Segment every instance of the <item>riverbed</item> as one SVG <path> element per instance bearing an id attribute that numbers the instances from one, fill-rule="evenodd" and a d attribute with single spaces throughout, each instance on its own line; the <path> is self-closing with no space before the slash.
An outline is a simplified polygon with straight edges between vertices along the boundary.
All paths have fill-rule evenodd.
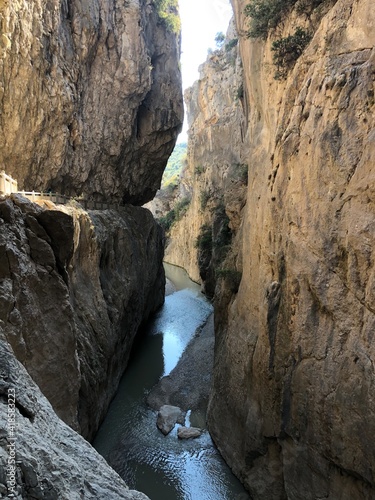
<path id="1" fill-rule="evenodd" d="M 164 436 L 156 427 L 156 413 L 147 406 L 146 399 L 152 388 L 164 376 L 168 375 L 174 369 L 187 346 L 212 313 L 212 306 L 201 293 L 199 286 L 191 281 L 184 270 L 175 266 L 165 265 L 166 275 L 172 282 L 176 291 L 167 296 L 163 307 L 142 332 L 132 352 L 127 370 L 121 381 L 117 394 L 110 406 L 108 413 L 93 443 L 94 447 L 100 452 L 131 488 L 144 492 L 153 500 L 244 500 L 249 498 L 241 484 L 226 465 L 214 445 L 207 430 L 197 439 L 182 441 L 177 438 L 177 426 L 168 436 Z M 186 425 L 190 424 L 188 411 Z M 205 428 L 205 422 L 200 421 L 201 427 Z"/>

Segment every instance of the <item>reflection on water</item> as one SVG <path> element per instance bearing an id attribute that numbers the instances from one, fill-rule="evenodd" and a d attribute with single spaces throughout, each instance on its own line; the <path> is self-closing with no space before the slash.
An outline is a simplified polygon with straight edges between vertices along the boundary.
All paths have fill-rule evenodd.
<path id="1" fill-rule="evenodd" d="M 192 291 L 196 291 L 200 295 L 201 286 L 190 279 L 187 273 L 183 268 L 164 262 L 164 267 L 167 278 L 171 280 L 175 286 L 176 290 L 188 289 Z"/>
<path id="2" fill-rule="evenodd" d="M 182 269 L 166 265 L 167 276 L 174 282 L 178 291 L 167 297 L 164 306 L 153 319 L 133 350 L 128 368 L 120 384 L 119 390 L 95 439 L 93 445 L 108 461 L 127 483 L 132 488 L 144 492 L 153 500 L 236 500 L 248 498 L 242 486 L 232 474 L 215 448 L 207 431 L 198 439 L 185 441 L 178 440 L 176 427 L 168 436 L 164 436 L 156 427 L 156 414 L 146 406 L 145 397 L 162 376 L 170 373 L 198 327 L 203 324 L 212 310 L 212 306 L 199 291 L 199 286 L 189 280 Z"/>
<path id="3" fill-rule="evenodd" d="M 186 289 L 175 292 L 166 298 L 164 307 L 159 311 L 148 329 L 147 336 L 160 335 L 163 340 L 163 347 L 164 371 L 162 375 L 167 375 L 174 368 L 190 340 L 199 326 L 203 324 L 212 310 L 211 304 L 197 291 Z"/>

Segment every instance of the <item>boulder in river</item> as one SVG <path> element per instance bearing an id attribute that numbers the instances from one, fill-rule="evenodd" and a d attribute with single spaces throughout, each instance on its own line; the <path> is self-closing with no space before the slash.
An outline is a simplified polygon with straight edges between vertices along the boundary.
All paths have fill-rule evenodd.
<path id="1" fill-rule="evenodd" d="M 157 422 L 157 426 L 161 431 L 166 436 L 174 427 L 176 423 L 185 424 L 185 413 L 179 407 L 168 405 L 163 405 L 160 409 L 158 413 Z"/>
<path id="2" fill-rule="evenodd" d="M 187 427 L 181 426 L 183 427 L 179 427 L 177 431 L 177 435 L 179 439 L 187 439 L 196 438 L 202 435 L 202 431 L 200 428 L 194 427 Z"/>

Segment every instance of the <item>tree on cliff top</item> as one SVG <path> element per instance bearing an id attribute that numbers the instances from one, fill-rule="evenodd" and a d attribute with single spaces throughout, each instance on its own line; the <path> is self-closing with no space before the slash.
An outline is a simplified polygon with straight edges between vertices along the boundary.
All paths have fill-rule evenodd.
<path id="1" fill-rule="evenodd" d="M 313 10 L 322 4 L 326 0 L 250 0 L 249 4 L 247 4 L 244 10 L 245 15 L 249 18 L 249 28 L 246 34 L 250 38 L 266 38 L 270 30 L 276 28 L 288 11 L 289 12 L 296 4 L 296 10 L 299 15 L 305 14 L 305 15 L 309 16 Z"/>
<path id="2" fill-rule="evenodd" d="M 275 28 L 280 22 L 285 12 L 297 2 L 297 0 L 251 0 L 249 4 L 246 5 L 245 10 L 245 15 L 249 17 L 250 19 L 249 29 L 246 35 L 251 38 L 266 38 L 270 29 Z"/>
<path id="3" fill-rule="evenodd" d="M 178 0 L 154 0 L 155 5 L 159 16 L 164 22 L 167 28 L 171 31 L 175 33 L 179 33 L 181 29 L 181 21 L 179 16 L 178 7 Z"/>

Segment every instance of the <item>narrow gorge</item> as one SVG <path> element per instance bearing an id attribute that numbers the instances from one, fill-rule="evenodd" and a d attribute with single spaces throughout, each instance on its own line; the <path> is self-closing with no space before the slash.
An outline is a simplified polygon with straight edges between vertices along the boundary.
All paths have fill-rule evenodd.
<path id="1" fill-rule="evenodd" d="M 208 413 L 209 430 L 224 458 L 254 499 L 372 499 L 375 495 L 374 471 L 375 459 L 372 438 L 375 430 L 374 383 L 374 272 L 375 212 L 373 158 L 375 154 L 374 123 L 374 34 L 375 18 L 370 0 L 289 1 L 233 0 L 237 35 L 230 29 L 222 48 L 213 52 L 201 68 L 200 79 L 186 95 L 190 126 L 187 164 L 178 201 L 190 186 L 190 202 L 186 210 L 170 228 L 165 260 L 185 267 L 215 301 L 215 373 Z"/>
<path id="2" fill-rule="evenodd" d="M 57 192 L 71 199 L 65 206 L 45 200 L 34 204 L 20 193 L 0 193 L 0 498 L 147 500 L 146 494 L 130 489 L 121 478 L 130 476 L 124 454 L 133 459 L 140 448 L 161 448 L 164 437 L 156 428 L 114 443 L 112 462 L 120 477 L 90 445 L 107 413 L 130 359 L 133 345 L 166 298 L 163 261 L 184 268 L 214 306 L 215 346 L 207 415 L 207 426 L 220 454 L 240 481 L 237 498 L 260 500 L 372 500 L 375 496 L 375 453 L 372 441 L 375 431 L 374 369 L 375 293 L 375 128 L 375 14 L 371 0 L 231 0 L 234 14 L 225 37 L 217 36 L 217 45 L 199 69 L 199 80 L 184 93 L 189 125 L 186 163 L 178 181 L 160 194 L 162 175 L 182 127 L 183 106 L 179 60 L 181 38 L 177 2 L 173 0 L 0 0 L 0 168 L 17 180 L 20 191 Z M 160 359 L 155 369 L 160 380 L 153 390 L 140 387 L 137 399 L 148 393 L 148 405 L 157 410 L 171 383 Z M 198 453 L 191 444 L 191 461 L 209 454 L 207 431 Z M 178 460 L 189 462 L 180 447 L 165 470 L 180 471 Z M 205 495 L 197 480 L 193 500 L 222 500 Z M 206 322 L 212 306 L 202 297 L 197 302 Z M 107 205 L 105 210 L 86 210 L 80 199 Z M 189 399 L 180 385 L 167 404 Z M 218 473 L 215 491 L 225 499 Z M 202 337 L 212 330 L 210 318 Z M 187 473 L 181 483 L 196 480 Z M 192 360 L 182 359 L 192 371 Z M 103 449 L 109 444 L 99 435 Z M 180 366 L 181 383 L 186 375 Z"/>
<path id="3" fill-rule="evenodd" d="M 163 233 L 148 210 L 138 206 L 151 199 L 159 186 L 163 171 L 182 125 L 183 107 L 179 66 L 180 34 L 167 20 L 179 18 L 174 10 L 165 17 L 162 8 L 151 1 L 64 0 L 0 1 L 1 48 L 0 167 L 18 181 L 18 190 L 56 192 L 71 198 L 70 204 L 58 207 L 46 199 L 36 205 L 17 192 L 0 198 L 0 497 L 58 499 L 66 498 L 141 499 L 147 496 L 131 490 L 84 439 L 92 440 L 105 415 L 127 364 L 134 339 L 139 328 L 164 302 Z M 111 208 L 106 210 L 86 210 L 73 198 L 104 202 Z"/>

